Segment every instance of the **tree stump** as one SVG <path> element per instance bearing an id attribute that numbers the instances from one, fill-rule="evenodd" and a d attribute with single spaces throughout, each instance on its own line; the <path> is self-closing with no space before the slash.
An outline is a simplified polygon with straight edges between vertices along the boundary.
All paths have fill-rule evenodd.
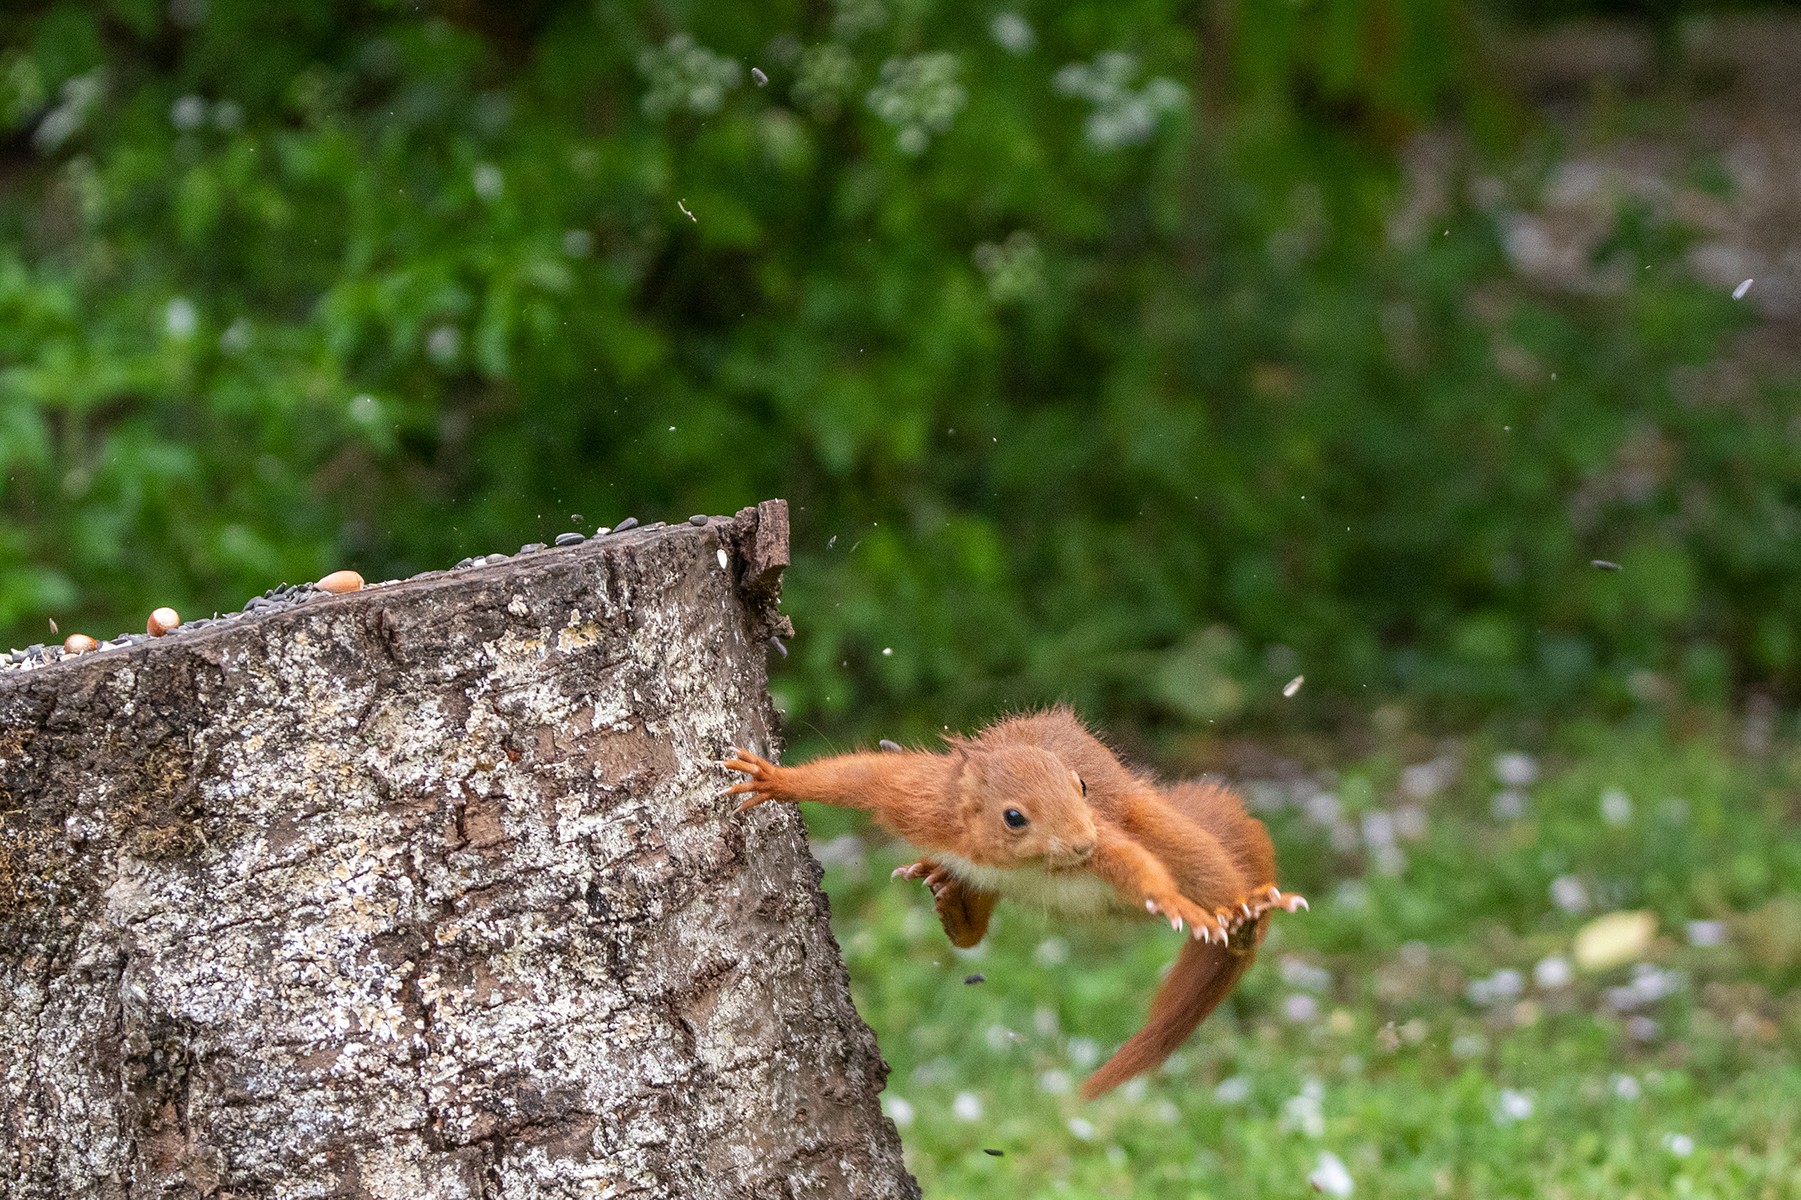
<path id="1" fill-rule="evenodd" d="M 797 813 L 781 806 L 734 817 L 718 759 L 732 744 L 767 747 L 766 639 L 787 625 L 773 608 L 787 549 L 785 506 L 774 501 L 702 526 L 653 527 L 338 596 L 307 594 L 175 634 L 0 676 L 0 1197 L 918 1196 L 876 1099 L 887 1069 L 857 1014 Z"/>

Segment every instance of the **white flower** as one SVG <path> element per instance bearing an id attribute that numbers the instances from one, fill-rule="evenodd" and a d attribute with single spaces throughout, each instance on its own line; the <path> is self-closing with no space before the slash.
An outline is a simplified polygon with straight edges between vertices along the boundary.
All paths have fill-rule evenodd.
<path id="1" fill-rule="evenodd" d="M 1551 882 L 1549 892 L 1551 900 L 1562 911 L 1573 914 L 1587 911 L 1591 902 L 1587 887 L 1581 878 L 1573 875 L 1563 875 Z"/>
<path id="2" fill-rule="evenodd" d="M 219 344 L 221 351 L 233 355 L 241 353 L 249 347 L 252 334 L 252 326 L 244 317 L 235 318 L 220 335 Z"/>
<path id="3" fill-rule="evenodd" d="M 1611 1090 L 1615 1097 L 1627 1101 L 1634 1101 L 1642 1097 L 1642 1088 L 1638 1080 L 1632 1076 L 1621 1073 L 1617 1073 L 1611 1077 L 1610 1084 Z"/>
<path id="4" fill-rule="evenodd" d="M 180 340 L 185 340 L 196 332 L 198 321 L 197 307 L 186 297 L 176 297 L 171 299 L 166 307 L 164 324 L 166 333 L 171 337 Z"/>
<path id="5" fill-rule="evenodd" d="M 1332 985 L 1332 974 L 1324 968 L 1292 955 L 1286 955 L 1281 959 L 1280 968 L 1283 981 L 1293 987 L 1316 993 L 1326 993 Z"/>
<path id="6" fill-rule="evenodd" d="M 835 114 L 856 83 L 857 69 L 856 60 L 849 50 L 834 41 L 804 49 L 801 54 L 792 91 L 795 101 L 823 120 Z"/>
<path id="7" fill-rule="evenodd" d="M 1533 757 L 1523 752 L 1513 751 L 1500 754 L 1494 759 L 1493 768 L 1496 778 L 1506 786 L 1516 788 L 1530 787 L 1539 778 L 1539 765 Z"/>
<path id="8" fill-rule="evenodd" d="M 1726 927 L 1723 922 L 1716 920 L 1696 920 L 1687 923 L 1685 929 L 1687 939 L 1692 946 L 1704 948 L 1722 945 L 1726 938 Z"/>
<path id="9" fill-rule="evenodd" d="M 478 196 L 485 201 L 494 201 L 500 197 L 504 190 L 504 173 L 492 163 L 480 163 L 472 171 L 472 185 Z"/>
<path id="10" fill-rule="evenodd" d="M 193 130 L 205 123 L 207 112 L 206 101 L 199 96 L 190 94 L 179 97 L 171 106 L 170 121 L 175 128 L 184 132 Z"/>
<path id="11" fill-rule="evenodd" d="M 1495 1113 L 1496 1124 L 1507 1124 L 1527 1119 L 1532 1115 L 1535 1107 L 1532 1097 L 1527 1093 L 1513 1089 L 1502 1089 L 1497 1098 Z"/>
<path id="12" fill-rule="evenodd" d="M 1006 10 L 999 13 L 990 21 L 989 31 L 992 39 L 1003 48 L 1016 55 L 1022 55 L 1029 52 L 1035 44 L 1035 32 L 1029 22 L 1017 11 Z"/>
<path id="13" fill-rule="evenodd" d="M 1286 1130 L 1297 1130 L 1311 1137 L 1322 1137 L 1326 1128 L 1323 1114 L 1324 1084 L 1317 1079 L 1310 1078 L 1304 1081 L 1301 1092 L 1285 1101 L 1279 1125 Z"/>
<path id="14" fill-rule="evenodd" d="M 1299 1024 L 1312 1022 L 1317 1018 L 1319 1009 L 1318 1001 L 1310 994 L 1298 992 L 1289 995 L 1284 999 L 1283 1006 L 1284 1016 L 1288 1021 Z"/>
<path id="15" fill-rule="evenodd" d="M 1487 1038 L 1479 1033 L 1471 1032 L 1458 1035 L 1451 1043 L 1450 1050 L 1453 1057 L 1460 1059 L 1471 1059 L 1479 1057 L 1487 1053 L 1489 1046 Z"/>
<path id="16" fill-rule="evenodd" d="M 957 1094 L 953 1101 L 952 1109 L 954 1117 L 965 1122 L 979 1121 L 983 1115 L 983 1104 L 981 1098 L 974 1093 L 965 1091 Z"/>
<path id="17" fill-rule="evenodd" d="M 1028 298 L 1041 291 L 1044 283 L 1044 255 L 1036 239 L 1029 231 L 1016 230 L 1000 243 L 985 242 L 978 244 L 972 252 L 972 259 L 985 278 L 991 298 L 1000 304 Z"/>
<path id="18" fill-rule="evenodd" d="M 1631 819 L 1633 812 L 1632 802 L 1628 794 L 1620 789 L 1615 788 L 1604 791 L 1600 799 L 1600 812 L 1605 822 L 1612 826 L 1620 826 L 1626 824 Z"/>
<path id="19" fill-rule="evenodd" d="M 1067 1127 L 1071 1134 L 1080 1140 L 1086 1141 L 1091 1140 L 1096 1136 L 1096 1130 L 1092 1123 L 1080 1117 L 1070 1117 L 1067 1122 Z"/>
<path id="20" fill-rule="evenodd" d="M 1466 986 L 1466 996 L 1474 1004 L 1485 1006 L 1517 997 L 1523 990 L 1524 980 L 1520 971 L 1510 968 L 1502 968 L 1486 979 L 1473 980 Z"/>
<path id="21" fill-rule="evenodd" d="M 1316 1191 L 1335 1197 L 1349 1197 L 1353 1192 L 1354 1182 L 1347 1168 L 1341 1159 L 1330 1151 L 1321 1150 L 1315 1169 L 1308 1177 L 1308 1183 Z"/>
<path id="22" fill-rule="evenodd" d="M 65 80 L 59 91 L 59 104 L 44 115 L 33 134 L 33 144 L 40 152 L 49 153 L 58 149 L 71 137 L 83 128 L 92 109 L 100 97 L 103 89 L 99 70 Z"/>
<path id="23" fill-rule="evenodd" d="M 1692 1154 L 1695 1148 L 1694 1138 L 1684 1133 L 1670 1132 L 1665 1134 L 1662 1142 L 1665 1148 L 1676 1157 L 1685 1158 Z"/>
<path id="24" fill-rule="evenodd" d="M 1305 801 L 1304 810 L 1308 819 L 1317 825 L 1328 826 L 1337 824 L 1340 814 L 1340 804 L 1336 794 L 1329 792 L 1317 792 Z"/>
<path id="25" fill-rule="evenodd" d="M 1456 774 L 1456 761 L 1448 756 L 1442 756 L 1428 762 L 1407 767 L 1403 770 L 1400 780 L 1401 791 L 1410 798 L 1417 801 L 1428 800 L 1440 793 L 1453 782 Z"/>
<path id="26" fill-rule="evenodd" d="M 741 64 L 698 45 L 690 35 L 682 33 L 672 36 L 662 47 L 643 51 L 637 64 L 649 85 L 641 103 L 645 113 L 654 118 L 660 118 L 684 109 L 702 116 L 717 112 L 723 105 L 727 93 L 741 84 L 744 71 Z"/>
<path id="27" fill-rule="evenodd" d="M 1393 816 L 1384 809 L 1372 809 L 1362 814 L 1360 822 L 1364 844 L 1373 850 L 1380 847 L 1393 847 L 1397 835 Z"/>
<path id="28" fill-rule="evenodd" d="M 897 146 L 911 156 L 922 152 L 929 143 L 930 136 L 947 130 L 968 101 L 968 92 L 959 81 L 960 63 L 954 55 L 942 52 L 888 58 L 881 66 L 878 83 L 866 94 L 866 103 L 879 119 L 897 128 Z"/>
<path id="29" fill-rule="evenodd" d="M 461 351 L 462 334 L 455 325 L 445 324 L 435 327 L 428 336 L 426 347 L 427 356 L 439 366 L 446 367 L 455 363 Z"/>
<path id="30" fill-rule="evenodd" d="M 1084 138 L 1097 149 L 1109 150 L 1148 141 L 1162 116 L 1181 109 L 1186 103 L 1186 92 L 1179 83 L 1164 77 L 1152 78 L 1136 91 L 1129 85 L 1140 69 L 1137 60 L 1130 54 L 1115 52 L 1101 54 L 1091 63 L 1068 63 L 1053 76 L 1053 88 L 1063 94 L 1087 99 L 1093 107 L 1084 122 Z"/>
<path id="31" fill-rule="evenodd" d="M 894 1094 L 883 1095 L 881 1102 L 884 1113 L 899 1128 L 904 1129 L 911 1125 L 915 1114 L 913 1106 L 906 1099 Z"/>
<path id="32" fill-rule="evenodd" d="M 572 258 L 587 258 L 594 250 L 594 235 L 587 229 L 576 228 L 565 231 L 562 240 L 563 253 Z"/>
<path id="33" fill-rule="evenodd" d="M 837 38 L 850 42 L 865 33 L 874 31 L 886 23 L 887 13 L 881 0 L 835 0 L 832 30 Z"/>
<path id="34" fill-rule="evenodd" d="M 1533 968 L 1533 979 L 1536 986 L 1542 989 L 1553 990 L 1566 986 L 1573 978 L 1573 967 L 1567 959 L 1553 955 L 1540 960 Z"/>
<path id="35" fill-rule="evenodd" d="M 1497 820 L 1508 821 L 1520 819 L 1525 814 L 1527 802 L 1527 794 L 1518 789 L 1508 788 L 1495 793 L 1490 802 L 1491 815 Z"/>
<path id="36" fill-rule="evenodd" d="M 1249 1098 L 1252 1092 L 1251 1080 L 1242 1075 L 1235 1075 L 1223 1080 L 1214 1090 L 1214 1098 L 1218 1104 L 1233 1105 L 1241 1104 Z"/>

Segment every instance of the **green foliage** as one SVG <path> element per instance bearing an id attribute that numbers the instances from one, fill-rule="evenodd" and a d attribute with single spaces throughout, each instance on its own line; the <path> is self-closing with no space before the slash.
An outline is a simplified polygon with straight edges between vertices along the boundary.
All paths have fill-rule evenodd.
<path id="1" fill-rule="evenodd" d="M 60 0 L 10 19 L 0 58 L 0 624 L 18 643 L 42 638 L 46 616 L 109 633 L 160 602 L 198 613 L 349 563 L 372 576 L 408 573 L 588 524 L 732 509 L 777 494 L 795 503 L 796 557 L 788 597 L 801 634 L 778 686 L 792 716 L 838 731 L 962 724 L 999 706 L 1062 697 L 1142 723 L 1271 720 L 1283 681 L 1305 671 L 1301 716 L 1397 691 L 1444 711 L 1722 697 L 1750 683 L 1792 694 L 1801 678 L 1793 541 L 1801 483 L 1789 390 L 1695 399 L 1676 385 L 1717 352 L 1739 309 L 1670 268 L 1681 234 L 1628 211 L 1605 249 L 1627 286 L 1603 300 L 1541 294 L 1515 276 L 1504 249 L 1511 202 L 1454 202 L 1425 234 L 1390 236 L 1399 138 L 1439 115 L 1506 127 L 1505 98 L 1468 83 L 1473 22 L 1465 7 L 1414 0 L 1300 5 L 1216 28 L 1166 0 L 1004 7 L 889 0 L 744 5 L 614 4 L 445 5 L 436 16 L 396 3 Z"/>
<path id="2" fill-rule="evenodd" d="M 893 1069 L 883 1103 L 902 1125 L 910 1163 L 928 1196 L 1039 1195 L 1213 1197 L 1304 1195 L 1323 1151 L 1338 1156 L 1359 1195 L 1789 1195 L 1799 1169 L 1793 1089 L 1801 1086 L 1801 914 L 1790 899 L 1801 886 L 1801 852 L 1788 832 L 1799 761 L 1735 757 L 1718 733 L 1674 743 L 1657 730 L 1575 725 L 1510 818 L 1493 813 L 1501 746 L 1489 741 L 1448 748 L 1424 763 L 1394 747 L 1333 777 L 1253 792 L 1279 843 L 1283 885 L 1310 896 L 1311 912 L 1275 917 L 1257 962 L 1232 996 L 1163 1069 L 1090 1105 L 1072 1088 L 1138 1025 L 1177 938 L 1151 922 L 1068 926 L 1003 902 L 984 946 L 957 952 L 939 930 L 924 888 L 887 878 L 903 849 L 877 841 L 854 813 L 808 812 L 857 1000 Z M 1584 971 L 1572 946 L 1584 923 L 1621 908 L 1652 911 L 1659 933 L 1627 963 Z"/>

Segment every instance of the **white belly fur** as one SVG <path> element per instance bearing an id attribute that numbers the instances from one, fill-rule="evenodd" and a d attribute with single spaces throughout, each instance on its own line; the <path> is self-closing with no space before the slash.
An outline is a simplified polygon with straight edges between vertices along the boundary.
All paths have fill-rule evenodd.
<path id="1" fill-rule="evenodd" d="M 1093 874 L 1083 871 L 1049 871 L 1041 867 L 1001 868 L 977 865 L 954 854 L 936 853 L 931 856 L 960 880 L 980 889 L 995 892 L 1005 899 L 1034 908 L 1071 917 L 1093 916 L 1108 911 L 1132 911 L 1130 903 L 1110 885 Z"/>

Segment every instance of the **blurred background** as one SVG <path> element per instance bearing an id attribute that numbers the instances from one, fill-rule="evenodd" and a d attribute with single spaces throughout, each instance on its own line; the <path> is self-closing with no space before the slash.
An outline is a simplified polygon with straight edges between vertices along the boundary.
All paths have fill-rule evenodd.
<path id="1" fill-rule="evenodd" d="M 990 1178 L 997 1098 L 969 1083 L 973 1057 L 1040 1054 L 1006 1119 L 1036 1121 L 1007 1166 L 1046 1186 L 1151 1195 L 1149 1180 L 1266 1195 L 1335 1164 L 1375 1194 L 1676 1185 L 1776 1196 L 1801 1139 L 1759 1096 L 1796 1095 L 1801 941 L 1794 754 L 1801 655 L 1801 6 L 1708 0 L 832 1 L 738 4 L 440 0 L 13 0 L 0 24 L 0 645 L 136 629 L 156 604 L 198 616 L 342 566 L 392 578 L 577 529 L 790 500 L 796 539 L 785 604 L 800 631 L 773 684 L 799 750 L 972 727 L 1008 707 L 1067 698 L 1144 761 L 1271 780 L 1254 795 L 1283 845 L 1285 879 L 1327 901 L 1287 922 L 1223 1021 L 1279 1034 L 1197 1049 L 1182 1092 L 1125 1098 L 1208 1138 L 1263 1129 L 1265 1157 L 1161 1162 L 1129 1107 L 1081 1111 L 1054 1081 L 1127 1032 L 1169 946 L 1146 940 L 1117 976 L 1070 978 L 1063 932 L 1001 923 L 995 952 L 1037 990 L 968 989 L 914 895 L 881 882 L 858 823 L 816 823 L 862 1006 L 882 1035 L 916 1168 L 938 1195 Z M 1619 961 L 1572 958 L 1572 936 L 1618 909 L 1656 914 Z M 1592 1147 L 1519 1142 L 1554 1113 L 1602 1131 Z M 1607 1122 L 1594 1106 L 1661 1098 L 1673 1116 Z M 1117 958 L 1115 930 L 1075 961 Z"/>
<path id="2" fill-rule="evenodd" d="M 1391 701 L 1439 719 L 1770 702 L 1788 721 L 1801 694 L 1801 190 L 1800 9 L 1666 1 L 1644 5 L 1362 0 L 1024 5 L 868 0 L 802 4 L 85 2 L 11 4 L 0 53 L 0 641 L 45 641 L 48 616 L 106 637 L 160 603 L 198 614 L 349 564 L 375 579 L 435 568 L 578 526 L 726 511 L 779 494 L 796 510 L 789 606 L 802 632 L 778 684 L 789 714 L 833 733 L 915 732 L 1058 696 L 1144 729 L 1331 725 Z"/>

